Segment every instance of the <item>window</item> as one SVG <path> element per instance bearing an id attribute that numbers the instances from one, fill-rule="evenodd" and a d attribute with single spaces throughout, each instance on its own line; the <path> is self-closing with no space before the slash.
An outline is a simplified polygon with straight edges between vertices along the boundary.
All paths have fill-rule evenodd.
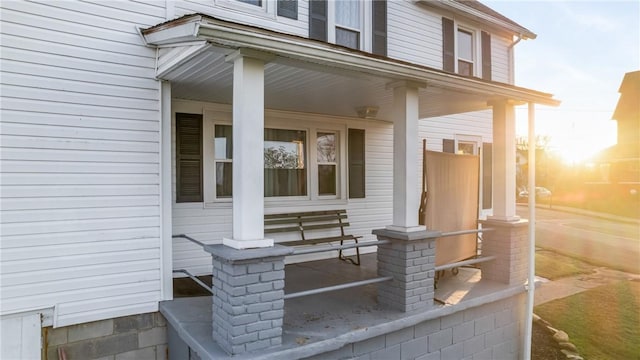
<path id="1" fill-rule="evenodd" d="M 215 169 L 216 177 L 215 181 L 216 185 L 216 198 L 230 198 L 232 194 L 232 129 L 230 125 L 215 125 L 214 151 L 215 163 Z"/>
<path id="2" fill-rule="evenodd" d="M 458 62 L 457 73 L 462 75 L 471 76 L 474 74 L 474 52 L 473 39 L 474 37 L 472 32 L 460 29 L 458 29 L 457 44 L 457 56 Z"/>
<path id="3" fill-rule="evenodd" d="M 314 0 L 309 2 L 309 38 L 333 43 L 354 49 L 369 51 L 374 54 L 387 56 L 387 0 L 362 1 L 350 0 Z"/>
<path id="4" fill-rule="evenodd" d="M 466 76 L 480 76 L 486 80 L 491 80 L 492 73 L 491 54 L 491 36 L 486 32 L 482 32 L 466 27 L 459 26 L 457 23 L 450 19 L 442 18 L 443 58 L 443 70 L 454 73 Z"/>
<path id="5" fill-rule="evenodd" d="M 472 155 L 476 155 L 477 153 L 477 143 L 473 142 L 463 141 L 458 141 L 456 154 Z"/>
<path id="6" fill-rule="evenodd" d="M 240 2 L 249 4 L 259 6 L 261 7 L 262 5 L 262 1 L 260 0 L 236 0 Z"/>
<path id="7" fill-rule="evenodd" d="M 276 198 L 280 204 L 282 200 L 295 201 L 317 201 L 342 200 L 365 197 L 365 129 L 348 129 L 343 125 L 326 123 L 314 116 L 284 114 L 266 121 L 264 132 L 264 198 Z M 207 109 L 204 116 L 199 114 L 176 114 L 176 189 L 178 202 L 229 202 L 233 195 L 233 129 L 231 123 L 231 113 L 225 110 Z"/>
<path id="8" fill-rule="evenodd" d="M 298 18 L 298 14 L 297 7 L 298 7 L 297 0 L 277 0 L 277 15 L 295 20 Z"/>
<path id="9" fill-rule="evenodd" d="M 253 16 L 255 16 L 281 21 L 277 18 L 285 18 L 294 20 L 298 19 L 298 0 L 279 0 L 275 1 L 271 0 L 213 0 L 216 5 L 230 11 L 239 12 Z"/>
<path id="10" fill-rule="evenodd" d="M 296 119 L 296 128 L 291 127 L 292 119 L 271 119 L 264 130 L 264 198 L 280 198 L 291 201 L 344 199 L 348 197 L 364 197 L 364 130 L 349 129 L 347 138 L 347 129 L 339 125 L 328 126 L 315 119 Z M 207 112 L 204 128 L 204 144 L 204 202 L 227 201 L 233 196 L 232 186 L 233 150 L 232 138 L 233 133 L 229 114 L 221 111 L 211 111 L 211 115 Z M 352 131 L 359 132 L 358 136 L 352 135 Z"/>
<path id="11" fill-rule="evenodd" d="M 285 196 L 307 196 L 307 173 L 306 142 L 307 132 L 300 130 L 270 129 L 265 129 L 264 144 L 264 193 L 265 197 Z"/>
<path id="12" fill-rule="evenodd" d="M 355 49 L 360 49 L 361 15 L 361 4 L 359 1 L 345 0 L 336 0 L 335 3 L 335 44 Z"/>
<path id="13" fill-rule="evenodd" d="M 338 163 L 337 150 L 337 133 L 318 132 L 317 137 L 318 190 L 319 195 L 337 195 L 337 177 L 338 171 L 337 167 Z"/>

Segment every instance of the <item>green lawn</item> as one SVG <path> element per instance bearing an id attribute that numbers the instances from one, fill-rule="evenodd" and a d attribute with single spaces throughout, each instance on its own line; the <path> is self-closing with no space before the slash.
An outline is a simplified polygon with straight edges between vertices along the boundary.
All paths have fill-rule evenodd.
<path id="1" fill-rule="evenodd" d="M 640 282 L 626 281 L 621 281 L 599 287 L 565 298 L 552 301 L 539 306 L 535 307 L 534 312 L 551 323 L 553 327 L 564 331 L 570 336 L 570 341 L 576 345 L 581 355 L 586 359 L 640 359 Z"/>
<path id="2" fill-rule="evenodd" d="M 593 266 L 590 265 L 582 261 L 547 250 L 537 250 L 535 258 L 536 275 L 552 280 L 580 274 L 587 274 L 593 272 Z"/>

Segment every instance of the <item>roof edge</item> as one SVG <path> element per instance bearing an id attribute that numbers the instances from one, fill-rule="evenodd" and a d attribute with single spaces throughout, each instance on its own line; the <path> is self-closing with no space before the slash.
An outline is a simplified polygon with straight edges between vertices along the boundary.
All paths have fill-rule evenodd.
<path id="1" fill-rule="evenodd" d="M 534 39 L 538 36 L 535 33 L 478 1 L 474 0 L 461 1 L 457 0 L 414 0 L 415 2 L 438 7 L 444 9 L 450 10 L 479 20 L 488 22 L 495 26 L 499 27 L 508 31 L 515 35 L 519 36 L 523 39 Z M 470 6 L 471 2 L 476 6 Z"/>
<path id="2" fill-rule="evenodd" d="M 426 66 L 388 57 L 384 57 L 328 43 L 232 22 L 201 14 L 195 14 L 178 19 L 176 23 L 164 23 L 142 31 L 149 44 L 160 46 L 178 45 L 185 40 L 184 34 L 191 34 L 193 40 L 204 40 L 215 46 L 237 49 L 244 48 L 284 57 L 312 63 L 342 68 L 387 77 L 391 80 L 398 80 L 426 82 L 432 86 L 459 90 L 493 94 L 494 99 L 510 99 L 523 102 L 530 102 L 553 106 L 559 105 L 560 101 L 553 98 L 552 94 L 542 92 L 513 85 L 450 73 Z"/>

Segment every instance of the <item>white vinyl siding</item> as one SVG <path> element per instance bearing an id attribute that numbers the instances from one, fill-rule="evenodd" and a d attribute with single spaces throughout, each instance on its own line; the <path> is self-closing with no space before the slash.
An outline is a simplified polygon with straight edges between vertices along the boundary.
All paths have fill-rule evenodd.
<path id="1" fill-rule="evenodd" d="M 509 47 L 513 41 L 505 37 L 493 34 L 491 37 L 492 55 L 492 80 L 497 82 L 510 83 L 510 61 L 510 57 L 509 53 L 510 51 Z"/>
<path id="2" fill-rule="evenodd" d="M 349 233 L 363 236 L 365 240 L 375 240 L 370 230 L 392 224 L 392 124 L 384 122 L 361 121 L 357 119 L 347 118 L 325 117 L 318 115 L 317 121 L 330 121 L 346 127 L 365 129 L 366 163 L 366 198 L 360 199 L 307 200 L 295 203 L 288 202 L 284 205 L 280 202 L 276 203 L 265 201 L 265 213 L 275 213 L 293 211 L 304 211 L 347 208 L 350 224 Z M 223 237 L 230 237 L 232 229 L 231 203 L 215 203 L 211 204 L 195 203 L 175 203 L 175 132 L 173 138 L 173 190 L 174 194 L 173 213 L 173 234 L 185 234 L 207 244 L 220 244 Z M 185 269 L 200 275 L 211 274 L 211 256 L 199 246 L 185 239 L 175 238 L 173 244 L 173 269 Z M 196 113 L 218 105 L 188 101 L 175 100 L 173 104 L 173 112 Z M 333 256 L 325 253 L 317 255 L 288 259 L 288 261 L 300 261 L 314 259 L 320 256 Z M 277 234 L 276 241 L 287 238 L 287 234 Z M 267 126 L 270 117 L 267 111 Z"/>
<path id="3" fill-rule="evenodd" d="M 408 1 L 388 1 L 388 56 L 394 58 L 438 69 L 443 69 L 442 42 L 442 15 L 425 6 Z M 509 51 L 510 39 L 490 31 L 492 49 L 492 81 L 509 83 Z M 459 22 L 479 30 L 474 36 L 480 37 L 480 32 L 484 27 L 480 23 L 460 19 Z M 479 71 L 481 65 L 476 58 L 475 68 Z"/>
<path id="4" fill-rule="evenodd" d="M 442 42 L 441 15 L 430 12 L 424 7 L 409 1 L 387 1 L 388 10 L 387 14 L 388 18 L 387 28 L 388 44 L 388 53 L 389 57 L 439 69 L 442 69 Z"/>
<path id="5" fill-rule="evenodd" d="M 155 79 L 155 50 L 144 46 L 135 27 L 149 27 L 165 20 L 165 8 L 158 3 L 114 2 L 93 1 L 85 2 L 34 2 L 2 1 L 2 110 L 1 139 L 2 185 L 1 204 L 2 240 L 1 244 L 2 314 L 10 314 L 30 309 L 55 307 L 54 326 L 61 326 L 157 310 L 157 303 L 161 299 L 160 228 L 159 84 Z"/>
<path id="6" fill-rule="evenodd" d="M 258 8 L 254 10 L 248 4 L 236 4 L 240 6 L 233 6 L 233 0 L 178 0 L 172 3 L 175 18 L 188 14 L 198 13 L 213 16 L 220 19 L 253 26 L 284 33 L 306 37 L 308 36 L 308 1 L 298 0 L 298 19 L 296 20 L 276 15 L 276 0 L 267 0 L 265 5 L 273 8 L 270 14 L 263 11 Z"/>

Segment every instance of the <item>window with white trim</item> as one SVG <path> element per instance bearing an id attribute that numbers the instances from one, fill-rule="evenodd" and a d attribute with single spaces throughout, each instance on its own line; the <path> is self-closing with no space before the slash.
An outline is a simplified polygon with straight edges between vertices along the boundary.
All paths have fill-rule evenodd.
<path id="1" fill-rule="evenodd" d="M 244 3 L 261 7 L 262 5 L 262 0 L 235 0 Z"/>
<path id="2" fill-rule="evenodd" d="M 369 52 L 387 57 L 387 0 L 314 0 L 309 2 L 308 12 L 309 38 Z"/>
<path id="3" fill-rule="evenodd" d="M 215 166 L 215 190 L 216 198 L 230 198 L 232 194 L 232 129 L 230 125 L 225 125 L 217 124 L 215 127 L 214 150 Z"/>
<path id="4" fill-rule="evenodd" d="M 318 196 L 337 195 L 338 153 L 338 148 L 337 144 L 338 136 L 337 132 L 318 132 L 316 137 L 317 153 L 318 179 Z"/>
<path id="5" fill-rule="evenodd" d="M 307 130 L 282 129 L 264 128 L 264 197 L 303 197 L 308 195 L 307 178 L 308 169 L 307 162 Z"/>
<path id="6" fill-rule="evenodd" d="M 228 10 L 240 12 L 256 16 L 270 18 L 274 19 L 279 18 L 286 18 L 294 20 L 298 19 L 298 0 L 279 0 L 275 1 L 267 0 L 215 0 L 215 4 Z"/>
<path id="7" fill-rule="evenodd" d="M 335 44 L 355 49 L 361 49 L 362 15 L 361 1 L 345 0 L 335 0 Z"/>
<path id="8" fill-rule="evenodd" d="M 344 125 L 336 124 L 332 125 L 313 120 L 270 119 L 265 121 L 264 140 L 264 194 L 266 200 L 273 199 L 292 201 L 317 200 L 346 200 L 350 182 L 364 182 L 359 178 L 365 175 L 362 171 L 347 175 L 350 162 L 347 161 L 347 129 Z M 232 187 L 233 145 L 232 140 L 233 132 L 229 113 L 218 111 L 206 111 L 203 128 L 204 146 L 203 157 L 204 169 L 203 174 L 204 203 L 229 202 L 233 194 Z M 364 130 L 357 139 L 364 145 Z M 360 197 L 364 197 L 364 187 L 360 185 L 361 191 Z"/>
<path id="9" fill-rule="evenodd" d="M 458 28 L 457 33 L 457 73 L 463 75 L 470 76 L 474 75 L 475 54 L 474 43 L 474 32 L 462 28 Z"/>
<path id="10" fill-rule="evenodd" d="M 460 24 L 456 21 L 442 17 L 443 61 L 443 70 L 461 75 L 481 77 L 486 80 L 491 80 L 492 73 L 491 42 L 491 35 L 484 31 Z"/>
<path id="11" fill-rule="evenodd" d="M 476 142 L 466 141 L 457 141 L 457 147 L 456 154 L 471 155 L 477 155 L 477 151 L 478 147 Z"/>

